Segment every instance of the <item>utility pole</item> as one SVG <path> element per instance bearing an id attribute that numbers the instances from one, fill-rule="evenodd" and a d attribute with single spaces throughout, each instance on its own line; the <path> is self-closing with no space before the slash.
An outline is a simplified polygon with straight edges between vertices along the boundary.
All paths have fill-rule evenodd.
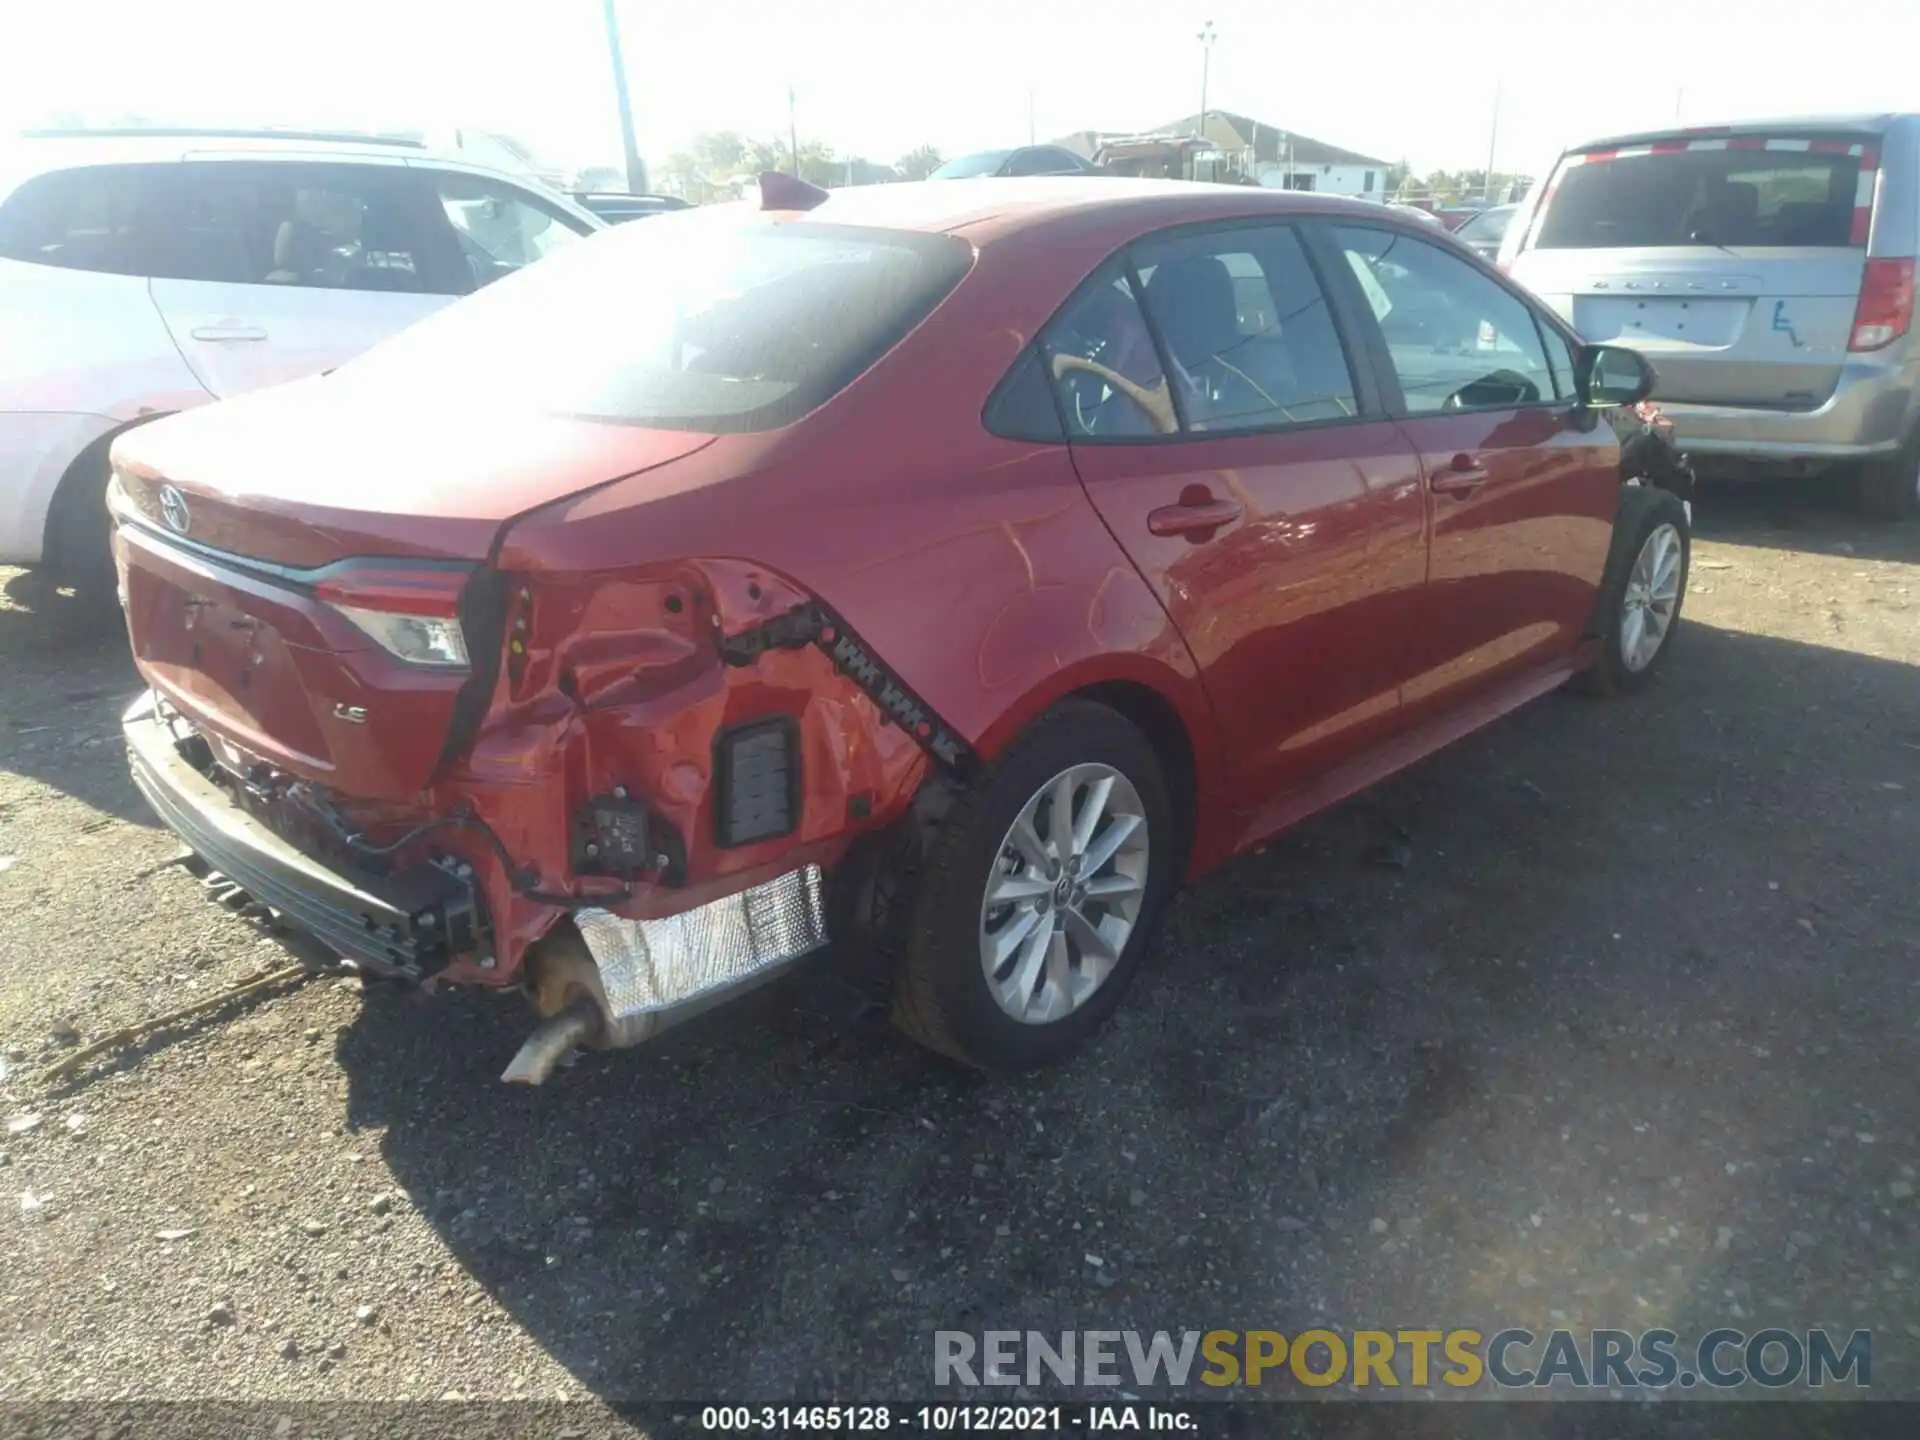
<path id="1" fill-rule="evenodd" d="M 1205 140 L 1208 106 L 1208 86 L 1211 49 L 1218 35 L 1213 22 L 1207 19 L 1197 37 L 1201 44 L 1203 57 L 1199 124 L 1200 138 Z"/>
<path id="2" fill-rule="evenodd" d="M 1035 108 L 1035 90 L 1030 87 L 1028 92 L 1029 130 L 1029 145 L 1037 144 L 1036 137 Z"/>
<path id="3" fill-rule="evenodd" d="M 1488 158 L 1485 180 L 1486 203 L 1491 207 L 1494 203 L 1494 165 L 1496 153 L 1502 90 L 1500 82 L 1497 80 L 1494 99 Z"/>
<path id="4" fill-rule="evenodd" d="M 790 149 L 792 173 L 796 179 L 800 178 L 800 164 L 798 156 L 797 135 L 797 124 L 795 116 L 795 108 L 796 100 L 794 88 L 790 83 L 789 90 L 789 109 Z"/>
<path id="5" fill-rule="evenodd" d="M 614 0 L 604 0 L 604 14 L 623 144 L 628 191 L 637 194 L 646 193 L 649 187 L 646 168 L 638 150 Z"/>
<path id="6" fill-rule="evenodd" d="M 1676 94 L 1674 112 L 1674 119 L 1676 124 L 1680 122 L 1682 115 L 1682 108 L 1684 97 L 1684 87 L 1676 88 Z"/>

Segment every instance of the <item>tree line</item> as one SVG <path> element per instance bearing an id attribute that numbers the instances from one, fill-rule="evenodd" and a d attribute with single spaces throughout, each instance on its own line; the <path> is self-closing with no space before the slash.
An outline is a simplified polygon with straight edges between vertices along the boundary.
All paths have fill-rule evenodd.
<path id="1" fill-rule="evenodd" d="M 890 178 L 922 180 L 943 161 L 938 149 L 928 144 L 914 148 L 887 168 L 858 155 L 838 153 L 833 146 L 816 138 L 800 139 L 797 149 L 786 139 L 753 137 L 731 130 L 696 134 L 685 149 L 670 154 L 658 170 L 660 181 L 690 198 L 706 199 L 740 178 L 768 171 L 795 171 L 810 183 L 828 186 Z"/>

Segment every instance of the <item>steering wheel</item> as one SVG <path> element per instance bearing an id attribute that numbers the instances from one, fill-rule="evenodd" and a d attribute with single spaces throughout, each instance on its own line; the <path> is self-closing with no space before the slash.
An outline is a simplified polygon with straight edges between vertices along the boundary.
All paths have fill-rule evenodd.
<path id="1" fill-rule="evenodd" d="M 1178 425 L 1170 393 L 1164 379 L 1151 388 L 1140 385 L 1099 362 L 1071 354 L 1057 353 L 1052 356 L 1051 366 L 1055 379 L 1062 380 L 1076 372 L 1090 375 L 1100 380 L 1115 394 L 1126 398 L 1146 416 L 1158 434 L 1177 433 Z"/>
<path id="2" fill-rule="evenodd" d="M 1491 372 L 1469 382 L 1447 396 L 1439 407 L 1442 412 L 1459 412 L 1468 409 L 1504 408 L 1537 402 L 1541 397 L 1537 386 L 1526 376 L 1509 368 Z"/>

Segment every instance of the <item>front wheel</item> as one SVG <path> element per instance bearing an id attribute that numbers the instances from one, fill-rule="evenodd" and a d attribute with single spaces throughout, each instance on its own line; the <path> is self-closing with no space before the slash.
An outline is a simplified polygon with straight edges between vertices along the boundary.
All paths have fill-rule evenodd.
<path id="1" fill-rule="evenodd" d="M 1681 616 L 1690 560 L 1690 528 L 1686 506 L 1674 494 L 1654 487 L 1640 486 L 1624 489 L 1615 525 L 1615 539 L 1596 605 L 1596 633 L 1601 642 L 1601 656 L 1578 679 L 1578 688 L 1592 694 L 1610 695 L 1635 691 L 1647 684 L 1670 653 Z"/>
<path id="2" fill-rule="evenodd" d="M 1146 737 L 1115 711 L 1087 701 L 1068 701 L 1046 714 L 943 817 L 914 898 L 895 999 L 895 1021 L 916 1040 L 968 1064 L 988 1070 L 1024 1070 L 1056 1060 L 1084 1041 L 1115 1010 L 1140 963 L 1171 885 L 1180 851 L 1163 769 Z"/>

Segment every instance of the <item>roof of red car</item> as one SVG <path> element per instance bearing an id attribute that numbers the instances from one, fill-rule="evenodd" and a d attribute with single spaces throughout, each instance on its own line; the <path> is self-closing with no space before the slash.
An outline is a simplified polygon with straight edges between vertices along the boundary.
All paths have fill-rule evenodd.
<path id="1" fill-rule="evenodd" d="M 1177 223 L 1180 219 L 1305 212 L 1347 212 L 1379 216 L 1388 212 L 1379 204 L 1258 187 L 1095 176 L 966 179 L 840 188 L 830 192 L 830 198 L 804 214 L 811 220 L 933 232 L 967 231 L 972 240 L 1017 230 L 1075 211 L 1098 207 L 1136 207 L 1152 213 L 1158 223 Z"/>

